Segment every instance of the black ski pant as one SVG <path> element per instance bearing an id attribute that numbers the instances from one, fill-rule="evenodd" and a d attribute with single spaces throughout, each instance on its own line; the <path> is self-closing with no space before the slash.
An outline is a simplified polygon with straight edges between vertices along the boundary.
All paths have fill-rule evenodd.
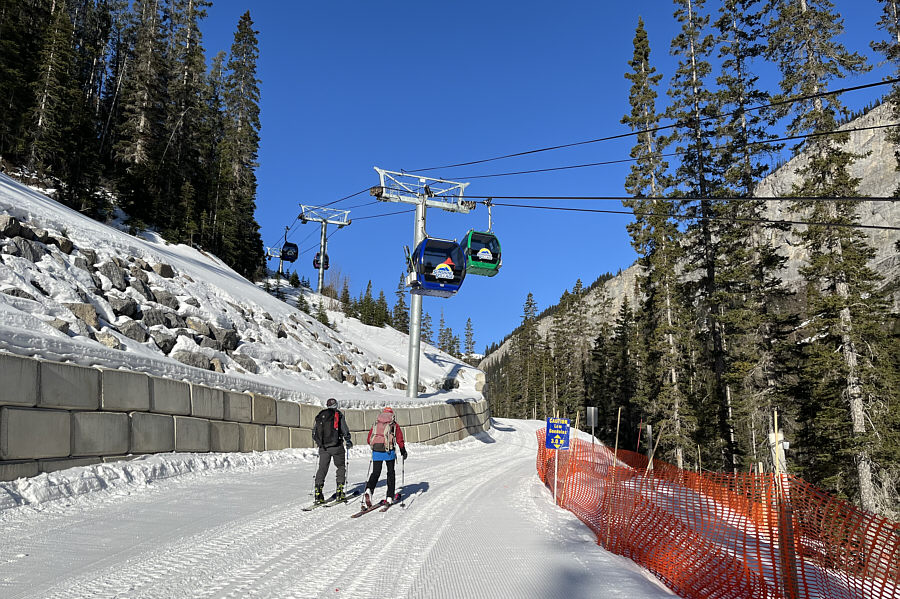
<path id="1" fill-rule="evenodd" d="M 393 498 L 395 493 L 395 466 L 396 460 L 389 460 L 385 461 L 373 461 L 372 472 L 367 484 L 367 488 L 372 495 L 374 491 L 381 474 L 382 464 L 387 464 L 387 492 L 386 497 Z"/>
<path id="2" fill-rule="evenodd" d="M 345 453 L 343 445 L 322 448 L 319 448 L 319 461 L 318 468 L 315 479 L 315 486 L 318 488 L 323 486 L 331 461 L 333 460 L 337 469 L 336 476 L 336 483 L 338 487 L 344 486 L 346 478 L 346 468 Z"/>

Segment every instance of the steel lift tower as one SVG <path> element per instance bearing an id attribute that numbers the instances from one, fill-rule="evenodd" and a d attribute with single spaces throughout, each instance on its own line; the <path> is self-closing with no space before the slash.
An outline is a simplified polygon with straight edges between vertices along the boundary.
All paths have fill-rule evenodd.
<path id="1" fill-rule="evenodd" d="M 317 292 L 321 295 L 324 285 L 324 276 L 327 242 L 326 232 L 328 224 L 338 225 L 338 229 L 351 224 L 349 217 L 349 210 L 339 210 L 323 207 L 301 205 L 301 213 L 299 217 L 302 223 L 313 222 L 317 222 L 321 223 L 320 245 L 320 254 L 318 273 L 318 285 Z"/>
<path id="2" fill-rule="evenodd" d="M 418 246 L 426 237 L 426 206 L 453 212 L 468 213 L 475 207 L 475 202 L 463 201 L 463 191 L 469 184 L 385 170 L 374 167 L 380 178 L 380 185 L 370 189 L 370 194 L 381 201 L 406 203 L 415 205 L 414 247 Z M 411 294 L 408 363 L 408 378 L 407 397 L 417 398 L 418 390 L 422 304 L 422 295 Z"/>

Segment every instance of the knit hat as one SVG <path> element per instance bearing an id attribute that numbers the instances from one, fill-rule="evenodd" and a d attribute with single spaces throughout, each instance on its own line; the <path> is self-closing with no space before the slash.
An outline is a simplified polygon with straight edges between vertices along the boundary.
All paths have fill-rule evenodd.
<path id="1" fill-rule="evenodd" d="M 388 406 L 383 409 L 384 412 L 388 412 L 393 413 L 393 409 L 392 408 Z"/>
<path id="2" fill-rule="evenodd" d="M 326 403 L 326 407 L 330 408 L 334 408 L 337 407 L 337 400 L 334 398 L 329 398 Z"/>

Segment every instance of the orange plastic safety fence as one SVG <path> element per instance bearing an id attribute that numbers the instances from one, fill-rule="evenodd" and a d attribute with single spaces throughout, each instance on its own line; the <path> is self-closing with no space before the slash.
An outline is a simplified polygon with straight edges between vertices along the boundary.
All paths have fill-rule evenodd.
<path id="1" fill-rule="evenodd" d="M 556 484 L 557 503 L 573 512 L 596 533 L 598 544 L 649 569 L 683 598 L 883 599 L 900 597 L 900 524 L 863 511 L 849 503 L 830 496 L 798 478 L 783 474 L 781 485 L 774 475 L 694 473 L 654 459 L 652 470 L 646 456 L 621 449 L 615 456 L 607 446 L 571 439 L 569 450 L 554 451 L 545 447 L 545 430 L 538 431 L 537 471 L 541 479 L 552 490 Z"/>

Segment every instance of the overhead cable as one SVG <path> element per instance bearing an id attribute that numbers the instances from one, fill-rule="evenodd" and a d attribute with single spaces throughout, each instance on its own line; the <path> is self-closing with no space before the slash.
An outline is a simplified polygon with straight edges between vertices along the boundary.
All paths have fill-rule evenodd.
<path id="1" fill-rule="evenodd" d="M 554 206 L 542 206 L 515 204 L 509 204 L 493 202 L 494 206 L 564 211 L 573 212 L 631 215 L 638 216 L 661 216 L 678 220 L 720 220 L 764 224 L 799 225 L 883 230 L 900 230 L 899 226 L 873 225 L 868 225 L 853 223 L 819 222 L 811 221 L 780 220 L 760 219 L 721 216 L 717 215 L 701 217 L 669 213 L 663 214 L 651 212 L 618 210 L 612 210 L 577 208 L 573 208 Z M 807 201 L 812 198 L 802 198 Z"/>
<path id="2" fill-rule="evenodd" d="M 656 152 L 637 158 L 630 158 L 545 168 L 463 177 L 458 178 L 465 180 L 540 173 L 574 169 L 625 163 L 633 162 L 650 157 L 666 158 L 680 155 L 686 153 L 685 151 L 674 151 L 676 152 L 660 153 Z M 761 141 L 747 142 L 746 147 L 761 146 L 776 144 L 781 142 L 866 131 L 900 127 L 900 122 L 887 124 L 847 129 L 839 129 L 832 131 L 789 136 Z M 709 149 L 710 153 L 725 149 L 725 146 L 715 146 Z"/>
<path id="3" fill-rule="evenodd" d="M 479 164 L 538 153 L 614 140 L 648 133 L 652 133 L 683 126 L 685 121 L 676 121 L 675 123 L 651 128 L 576 142 L 544 147 L 477 160 L 410 170 L 404 172 L 412 173 Z M 852 91 L 856 91 L 900 82 L 900 77 L 887 80 L 854 86 L 781 100 L 763 105 L 739 109 L 726 113 L 699 118 L 700 122 L 739 114 L 743 112 L 748 112 L 770 108 L 800 101 L 835 95 Z"/>

